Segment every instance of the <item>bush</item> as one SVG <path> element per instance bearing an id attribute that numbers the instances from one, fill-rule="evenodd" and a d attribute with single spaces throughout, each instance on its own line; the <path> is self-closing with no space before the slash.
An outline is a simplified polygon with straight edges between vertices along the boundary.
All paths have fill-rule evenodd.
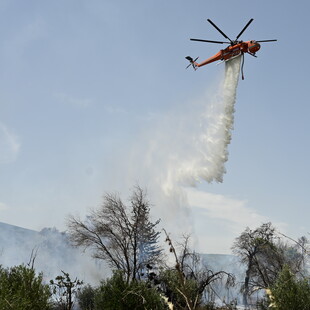
<path id="1" fill-rule="evenodd" d="M 0 310 L 46 310 L 50 309 L 50 305 L 49 301 L 51 295 L 49 286 L 43 283 L 43 276 L 41 272 L 39 275 L 35 275 L 35 270 L 22 265 L 21 265 L 5 269 L 0 266 Z"/>
<path id="2" fill-rule="evenodd" d="M 130 309 L 141 310 L 149 309 L 156 310 L 168 310 L 169 308 L 157 290 L 149 286 L 144 281 L 135 281 L 128 283 L 125 281 L 123 273 L 119 272 L 115 272 L 111 279 L 104 281 L 96 291 L 95 296 L 95 310 L 99 310 L 103 309 L 108 310 L 126 310 Z"/>
<path id="3" fill-rule="evenodd" d="M 187 309 L 187 304 L 184 295 L 190 300 L 194 300 L 199 297 L 195 310 L 199 304 L 201 304 L 201 294 L 199 294 L 199 283 L 194 279 L 186 279 L 184 286 L 182 286 L 181 281 L 179 275 L 179 271 L 175 270 L 171 270 L 167 269 L 162 271 L 159 276 L 163 292 L 177 309 Z M 208 310 L 213 308 L 205 308 Z"/>
<path id="4" fill-rule="evenodd" d="M 295 275 L 291 273 L 290 269 L 286 265 L 283 269 L 270 291 L 270 308 L 280 310 L 306 310 L 310 309 L 310 285 L 307 279 L 300 280 L 296 279 Z"/>
<path id="5" fill-rule="evenodd" d="M 78 303 L 81 309 L 82 310 L 94 310 L 94 304 L 95 292 L 94 288 L 89 285 L 87 285 L 81 289 L 77 295 Z"/>

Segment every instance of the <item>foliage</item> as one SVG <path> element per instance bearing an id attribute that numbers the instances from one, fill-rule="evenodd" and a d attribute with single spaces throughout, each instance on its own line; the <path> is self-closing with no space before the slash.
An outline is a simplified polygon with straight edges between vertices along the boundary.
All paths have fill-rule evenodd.
<path id="1" fill-rule="evenodd" d="M 50 283 L 55 300 L 56 298 L 56 303 L 57 309 L 68 310 L 69 310 L 73 309 L 74 299 L 74 298 L 83 282 L 79 280 L 76 277 L 76 279 L 72 281 L 68 273 L 62 271 L 62 275 L 56 276 L 55 281 L 51 279 Z"/>
<path id="2" fill-rule="evenodd" d="M 99 310 L 103 309 L 108 310 L 126 310 L 130 309 L 141 310 L 149 309 L 158 310 L 168 310 L 168 306 L 164 301 L 157 290 L 151 287 L 144 281 L 133 281 L 128 284 L 122 272 L 119 271 L 114 273 L 111 279 L 102 282 L 100 287 L 95 291 L 95 305 L 94 310 Z"/>
<path id="3" fill-rule="evenodd" d="M 309 280 L 305 279 L 297 279 L 295 275 L 291 272 L 290 268 L 286 265 L 283 269 L 276 281 L 274 285 L 270 288 L 270 300 L 271 302 L 269 308 L 277 310 L 306 310 L 310 309 L 310 285 Z"/>
<path id="4" fill-rule="evenodd" d="M 260 278 L 255 276 L 257 268 L 259 268 L 259 261 L 258 257 L 263 250 L 264 249 L 265 254 L 267 251 L 267 247 L 272 249 L 274 234 L 275 229 L 271 225 L 271 223 L 267 223 L 262 225 L 258 228 L 253 231 L 247 227 L 235 241 L 233 245 L 232 249 L 235 254 L 240 257 L 242 263 L 246 264 L 246 272 L 244 285 L 243 300 L 244 304 L 247 305 L 247 296 L 251 294 L 251 289 L 257 286 L 258 282 L 262 282 Z"/>
<path id="5" fill-rule="evenodd" d="M 246 264 L 246 270 L 243 293 L 243 301 L 246 306 L 248 296 L 258 289 L 266 289 L 274 284 L 279 274 L 285 265 L 289 265 L 292 272 L 296 274 L 302 272 L 305 265 L 305 254 L 303 248 L 298 245 L 299 244 L 290 245 L 284 242 L 277 236 L 275 228 L 273 227 L 271 223 L 266 223 L 253 230 L 247 229 L 236 239 L 232 248 L 234 253 L 240 257 L 242 263 Z M 306 239 L 301 239 L 301 242 L 306 243 Z"/>
<path id="6" fill-rule="evenodd" d="M 95 290 L 92 286 L 88 285 L 86 285 L 78 292 L 77 296 L 79 307 L 80 305 L 81 310 L 94 310 L 94 306 Z"/>
<path id="7" fill-rule="evenodd" d="M 140 278 L 147 264 L 155 264 L 160 258 L 162 252 L 158 245 L 158 240 L 160 233 L 155 230 L 159 221 L 151 222 L 150 217 L 150 204 L 147 200 L 144 192 L 140 187 L 136 187 L 130 199 L 130 207 L 127 207 L 117 194 L 106 194 L 102 205 L 98 210 L 93 210 L 84 222 L 77 218 L 71 216 L 68 221 L 68 226 L 70 237 L 73 245 L 91 249 L 95 258 L 106 260 L 113 269 L 121 270 L 125 272 L 127 282 Z"/>
<path id="8" fill-rule="evenodd" d="M 23 265 L 17 266 L 5 269 L 0 266 L 0 310 L 46 310 L 50 309 L 50 305 L 49 301 L 51 294 L 48 286 L 43 283 L 43 274 L 36 275 L 34 268 L 29 268 Z"/>
<path id="9" fill-rule="evenodd" d="M 175 268 L 170 270 L 165 270 L 161 272 L 159 276 L 163 293 L 167 296 L 169 301 L 178 309 L 189 309 L 195 309 L 194 307 L 199 305 L 201 301 L 201 296 L 199 293 L 197 296 L 198 288 L 198 283 L 193 279 L 188 279 L 182 283 L 180 279 L 178 271 Z"/>

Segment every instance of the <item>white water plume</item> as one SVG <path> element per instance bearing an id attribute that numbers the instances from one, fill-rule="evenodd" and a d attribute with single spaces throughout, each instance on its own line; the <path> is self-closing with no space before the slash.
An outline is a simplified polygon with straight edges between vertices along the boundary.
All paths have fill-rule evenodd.
<path id="1" fill-rule="evenodd" d="M 199 181 L 204 180 L 208 182 L 222 182 L 226 171 L 225 167 L 225 163 L 228 159 L 228 146 L 231 140 L 231 133 L 233 128 L 236 94 L 240 71 L 241 57 L 238 57 L 225 63 L 225 75 L 218 88 L 205 98 L 198 104 L 201 108 L 194 112 L 193 115 L 185 115 L 188 119 L 187 130 L 183 130 L 185 134 L 179 142 L 183 145 L 181 147 L 177 145 L 174 152 L 167 169 L 165 180 L 161 183 L 165 192 L 168 193 L 175 190 L 175 186 L 179 183 L 186 185 L 195 186 Z"/>
<path id="2" fill-rule="evenodd" d="M 208 182 L 222 182 L 225 171 L 225 163 L 228 159 L 228 146 L 231 140 L 231 136 L 234 120 L 234 107 L 236 99 L 236 93 L 240 71 L 241 57 L 237 57 L 225 64 L 225 74 L 220 80 L 207 88 L 206 95 L 199 99 L 193 100 L 187 104 L 179 104 L 175 110 L 161 118 L 157 126 L 145 131 L 143 135 L 144 140 L 138 139 L 128 159 L 123 161 L 128 170 L 126 182 L 127 189 L 134 180 L 152 190 L 151 199 L 159 208 L 154 210 L 154 216 L 162 218 L 164 226 L 177 230 L 181 229 L 184 234 L 186 229 L 191 233 L 193 229 L 187 193 L 184 187 L 193 186 L 204 180 Z"/>

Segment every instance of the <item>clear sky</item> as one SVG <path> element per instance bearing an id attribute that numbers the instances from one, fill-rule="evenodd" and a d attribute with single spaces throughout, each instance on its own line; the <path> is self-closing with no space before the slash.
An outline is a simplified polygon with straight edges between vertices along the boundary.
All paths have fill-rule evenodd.
<path id="1" fill-rule="evenodd" d="M 308 97 L 310 61 L 308 53 L 310 21 L 308 17 L 310 6 L 308 1 L 248 1 L 203 1 L 155 0 L 29 1 L 0 0 L 0 221 L 36 230 L 54 226 L 61 230 L 65 230 L 65 217 L 69 214 L 78 214 L 83 218 L 90 208 L 99 206 L 104 192 L 117 191 L 126 199 L 131 188 L 137 183 L 148 190 L 154 216 L 162 218 L 162 224 L 167 230 L 178 234 L 189 229 L 193 234 L 199 250 L 211 253 L 229 253 L 233 239 L 247 226 L 255 227 L 269 220 L 283 232 L 294 238 L 309 233 L 309 206 L 310 110 Z M 170 149 L 191 151 L 187 143 L 195 123 L 195 103 L 214 91 L 224 69 L 224 65 L 211 64 L 196 71 L 186 69 L 186 55 L 206 59 L 221 49 L 222 45 L 191 42 L 190 37 L 218 40 L 224 39 L 207 21 L 208 17 L 230 37 L 234 39 L 251 17 L 254 21 L 242 36 L 243 40 L 279 39 L 276 43 L 263 43 L 257 59 L 247 55 L 245 61 L 245 81 L 239 81 L 237 96 L 234 128 L 223 183 L 210 183 L 203 181 L 194 188 L 186 187 L 179 188 L 175 197 L 166 202 L 158 188 L 164 174 L 167 178 L 167 167 L 174 164 Z"/>

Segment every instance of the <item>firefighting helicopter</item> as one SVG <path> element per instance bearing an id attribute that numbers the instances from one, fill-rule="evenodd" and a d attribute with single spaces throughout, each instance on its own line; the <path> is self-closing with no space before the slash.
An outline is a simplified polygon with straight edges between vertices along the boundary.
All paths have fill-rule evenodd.
<path id="1" fill-rule="evenodd" d="M 266 42 L 270 42 L 277 41 L 276 39 L 268 40 L 261 40 L 257 41 L 253 40 L 244 42 L 238 39 L 252 22 L 254 20 L 252 17 L 249 21 L 237 36 L 235 40 L 232 40 L 218 27 L 209 19 L 207 19 L 209 23 L 225 37 L 229 42 L 217 41 L 208 40 L 200 39 L 195 39 L 191 38 L 190 40 L 194 41 L 211 43 L 224 44 L 230 44 L 229 46 L 221 50 L 217 53 L 211 57 L 199 63 L 196 62 L 199 57 L 194 59 L 189 56 L 185 57 L 190 63 L 186 68 L 192 66 L 196 71 L 198 67 L 200 67 L 216 61 L 227 61 L 232 59 L 241 55 L 243 56 L 241 71 L 242 71 L 242 79 L 244 79 L 243 71 L 244 57 L 244 53 L 247 53 L 256 58 L 256 52 L 261 48 L 259 43 Z"/>

